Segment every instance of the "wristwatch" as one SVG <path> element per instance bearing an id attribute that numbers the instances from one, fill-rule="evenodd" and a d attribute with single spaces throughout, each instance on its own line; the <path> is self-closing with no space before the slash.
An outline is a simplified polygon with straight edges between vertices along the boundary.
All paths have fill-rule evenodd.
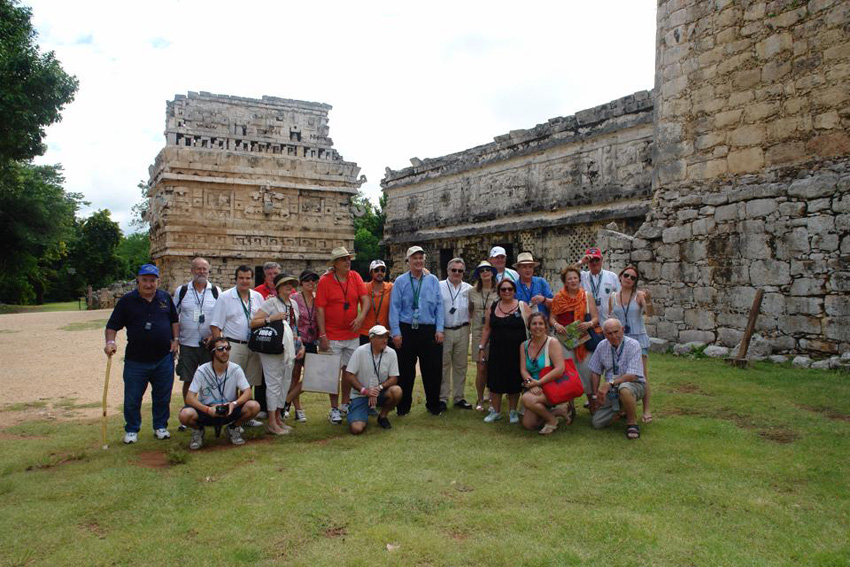
<path id="1" fill-rule="evenodd" d="M 479 344 L 478 346 L 478 350 L 484 350 L 484 345 Z"/>
<path id="2" fill-rule="evenodd" d="M 265 318 L 265 323 L 266 325 L 270 324 L 270 317 L 268 316 L 266 317 Z"/>

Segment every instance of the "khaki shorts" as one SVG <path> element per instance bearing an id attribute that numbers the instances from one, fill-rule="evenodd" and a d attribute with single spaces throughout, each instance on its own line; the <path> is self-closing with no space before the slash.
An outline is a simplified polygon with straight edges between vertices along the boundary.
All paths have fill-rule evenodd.
<path id="1" fill-rule="evenodd" d="M 592 424 L 594 428 L 600 429 L 609 425 L 619 412 L 614 410 L 610 404 L 599 408 L 592 416 Z M 621 384 L 619 388 L 620 392 L 627 390 L 631 391 L 638 402 L 645 397 L 646 388 L 644 383 L 636 382 L 626 382 Z"/>
<path id="2" fill-rule="evenodd" d="M 354 352 L 360 345 L 359 337 L 354 339 L 334 341 L 336 340 L 330 340 L 329 345 L 331 352 L 336 355 L 340 355 L 341 359 L 341 368 L 345 368 Z"/>
<path id="3" fill-rule="evenodd" d="M 179 355 L 176 370 L 180 380 L 184 382 L 191 382 L 197 369 L 200 365 L 211 361 L 211 354 L 209 350 L 203 347 L 196 347 L 180 345 Z"/>
<path id="4" fill-rule="evenodd" d="M 248 348 L 247 344 L 243 344 L 230 342 L 232 349 L 229 361 L 239 365 L 242 369 L 248 381 L 251 386 L 260 386 L 263 382 L 263 377 L 262 364 L 259 355 Z"/>

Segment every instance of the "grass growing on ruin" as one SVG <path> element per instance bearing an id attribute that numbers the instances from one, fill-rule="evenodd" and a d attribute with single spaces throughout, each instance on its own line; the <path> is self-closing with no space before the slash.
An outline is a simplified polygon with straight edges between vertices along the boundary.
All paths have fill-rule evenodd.
<path id="1" fill-rule="evenodd" d="M 546 439 L 506 423 L 484 424 L 477 413 L 455 410 L 440 418 L 426 415 L 420 401 L 409 417 L 392 419 L 394 429 L 387 433 L 371 426 L 365 437 L 352 438 L 344 428 L 327 424 L 324 396 L 307 395 L 308 421 L 290 438 L 269 438 L 252 429 L 247 446 L 234 449 L 208 431 L 207 446 L 199 452 L 186 451 L 189 435 L 175 432 L 172 441 L 154 441 L 147 407 L 139 445 L 121 446 L 121 419 L 112 412 L 109 450 L 100 450 L 100 423 L 27 422 L 0 432 L 0 563 L 10 565 L 109 565 L 205 563 L 239 565 L 614 565 L 846 565 L 850 560 L 846 534 L 850 485 L 846 463 L 850 448 L 850 382 L 844 374 L 761 365 L 746 371 L 726 367 L 721 361 L 652 356 L 655 420 L 636 443 L 625 441 L 622 425 L 594 432 L 580 410 L 578 422 Z"/>

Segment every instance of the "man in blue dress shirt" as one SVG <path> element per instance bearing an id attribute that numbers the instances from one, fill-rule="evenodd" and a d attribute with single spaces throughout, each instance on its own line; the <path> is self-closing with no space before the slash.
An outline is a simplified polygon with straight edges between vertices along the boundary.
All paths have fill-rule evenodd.
<path id="1" fill-rule="evenodd" d="M 541 264 L 535 261 L 531 252 L 524 252 L 518 255 L 517 263 L 513 264 L 520 276 L 517 282 L 516 299 L 525 302 L 531 307 L 533 312 L 538 311 L 542 312 L 548 320 L 549 312 L 553 299 L 553 294 L 549 284 L 544 278 L 533 275 L 535 268 Z"/>
<path id="2" fill-rule="evenodd" d="M 407 251 L 406 257 L 410 269 L 395 280 L 392 292 L 389 317 L 390 329 L 399 359 L 399 384 L 402 389 L 402 399 L 396 409 L 399 417 L 409 413 L 412 402 L 412 391 L 415 380 L 416 363 L 418 358 L 426 397 L 426 408 L 434 415 L 440 415 L 440 390 L 442 378 L 442 345 L 444 337 L 444 316 L 439 281 L 435 276 L 424 272 L 425 256 L 423 248 L 413 245 Z"/>

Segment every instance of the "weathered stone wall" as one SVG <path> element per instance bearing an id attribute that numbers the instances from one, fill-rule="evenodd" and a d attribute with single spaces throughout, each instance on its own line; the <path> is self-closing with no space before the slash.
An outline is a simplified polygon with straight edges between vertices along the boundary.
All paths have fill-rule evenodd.
<path id="1" fill-rule="evenodd" d="M 654 194 L 654 207 L 634 238 L 608 234 L 607 245 L 618 248 L 616 259 L 637 264 L 661 308 L 649 327 L 652 334 L 679 342 L 694 340 L 731 346 L 739 341 L 756 288 L 766 291 L 757 328 L 776 352 L 800 351 L 835 353 L 850 349 L 848 292 L 850 288 L 850 138 L 847 133 L 850 121 L 850 3 L 826 0 L 802 2 L 661 0 L 658 5 Z"/>
<path id="2" fill-rule="evenodd" d="M 434 159 L 411 159 L 413 166 L 396 172 L 388 169 L 382 185 L 388 197 L 385 239 L 395 262 L 402 260 L 406 247 L 414 242 L 428 249 L 432 268 L 437 268 L 439 250 L 451 250 L 465 257 L 469 263 L 481 261 L 494 243 L 513 245 L 515 255 L 526 250 L 547 261 L 544 270 L 552 273 L 579 257 L 579 251 L 594 242 L 596 227 L 616 219 L 625 227 L 642 220 L 649 209 L 651 170 L 652 105 L 650 93 L 643 91 L 572 116 L 556 118 L 528 130 L 518 130 L 495 138 L 493 143 Z"/>
<path id="3" fill-rule="evenodd" d="M 328 136 L 328 105 L 270 97 L 259 99 L 190 93 L 167 103 L 166 144 L 151 167 L 150 193 L 151 253 L 162 272 L 161 286 L 171 290 L 188 278 L 191 258 L 201 255 L 211 261 L 212 280 L 226 286 L 233 281 L 233 272 L 238 265 L 261 266 L 265 261 L 277 261 L 292 271 L 325 266 L 333 247 L 354 245 L 350 199 L 365 180 L 355 163 L 347 162 L 332 148 L 332 141 Z"/>

